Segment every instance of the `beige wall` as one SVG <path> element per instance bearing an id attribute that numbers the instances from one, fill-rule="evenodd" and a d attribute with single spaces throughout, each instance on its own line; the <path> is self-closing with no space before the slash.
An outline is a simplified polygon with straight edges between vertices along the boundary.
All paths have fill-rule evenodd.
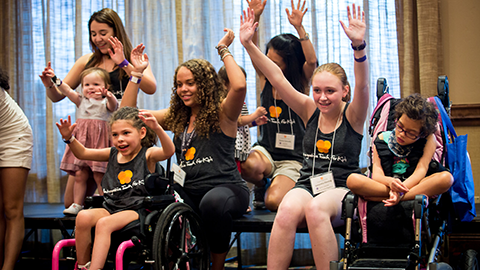
<path id="1" fill-rule="evenodd" d="M 453 104 L 480 104 L 480 0 L 440 0 L 440 12 L 442 33 L 444 64 L 444 73 L 449 77 L 450 97 Z M 475 182 L 477 201 L 480 196 L 480 126 L 469 127 L 456 127 L 457 134 L 468 134 L 468 150 L 471 157 L 474 176 L 476 178 Z"/>

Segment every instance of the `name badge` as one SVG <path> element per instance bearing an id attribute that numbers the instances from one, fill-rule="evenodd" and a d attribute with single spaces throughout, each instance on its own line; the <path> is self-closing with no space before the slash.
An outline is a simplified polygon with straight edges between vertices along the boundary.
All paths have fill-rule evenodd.
<path id="1" fill-rule="evenodd" d="M 310 177 L 310 180 L 312 188 L 314 195 L 316 195 L 335 188 L 336 187 L 334 181 L 333 173 L 331 172 L 326 172 L 326 173 L 315 175 Z"/>
<path id="2" fill-rule="evenodd" d="M 294 150 L 295 140 L 295 135 L 290 134 L 276 133 L 276 138 L 275 147 L 278 148 L 290 150 Z"/>
<path id="3" fill-rule="evenodd" d="M 172 165 L 172 169 L 171 170 L 174 174 L 174 181 L 183 187 L 184 185 L 185 178 L 186 176 L 186 172 L 177 165 L 178 164 L 173 163 Z"/>

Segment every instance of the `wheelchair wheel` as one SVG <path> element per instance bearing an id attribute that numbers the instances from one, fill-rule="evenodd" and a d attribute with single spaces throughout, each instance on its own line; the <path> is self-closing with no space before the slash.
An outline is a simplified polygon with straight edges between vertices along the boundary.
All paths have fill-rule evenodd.
<path id="1" fill-rule="evenodd" d="M 209 265 L 209 254 L 206 239 L 202 231 L 199 216 L 186 204 L 177 202 L 169 205 L 162 213 L 156 225 L 153 242 L 153 257 L 155 260 L 155 270 L 174 269 L 208 269 Z"/>
<path id="2" fill-rule="evenodd" d="M 478 254 L 475 250 L 471 249 L 469 249 L 463 253 L 460 262 L 460 269 L 463 270 L 479 270 L 478 257 L 477 259 Z"/>

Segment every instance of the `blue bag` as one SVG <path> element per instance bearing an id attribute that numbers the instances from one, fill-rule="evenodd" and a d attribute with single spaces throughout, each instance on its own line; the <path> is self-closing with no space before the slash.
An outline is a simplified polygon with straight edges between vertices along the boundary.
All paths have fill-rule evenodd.
<path id="1" fill-rule="evenodd" d="M 450 119 L 443 106 L 439 98 L 434 97 L 442 119 L 446 145 L 446 162 L 454 178 L 454 182 L 449 191 L 455 211 L 461 221 L 469 222 L 475 218 L 476 214 L 474 192 L 474 182 L 470 159 L 470 157 L 467 151 L 467 135 L 463 135 L 457 136 Z M 448 136 L 448 132 L 450 132 L 450 137 Z"/>

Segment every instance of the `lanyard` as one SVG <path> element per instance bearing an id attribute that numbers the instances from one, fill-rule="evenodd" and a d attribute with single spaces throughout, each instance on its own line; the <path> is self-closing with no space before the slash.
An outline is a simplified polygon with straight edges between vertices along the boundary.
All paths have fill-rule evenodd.
<path id="1" fill-rule="evenodd" d="M 336 130 L 338 127 L 339 121 L 342 115 L 343 109 L 340 113 L 335 126 L 332 140 L 331 153 L 329 165 L 328 170 L 329 173 L 331 170 L 331 166 L 333 159 L 334 142 L 335 140 Z M 321 120 L 322 113 L 320 112 L 319 120 L 317 124 L 316 133 L 314 142 L 313 157 L 312 172 L 312 176 L 314 175 L 315 161 L 316 151 L 317 145 L 316 147 L 318 132 Z"/>
<path id="2" fill-rule="evenodd" d="M 280 121 L 278 117 L 277 112 L 276 99 L 277 95 L 275 94 L 277 94 L 275 91 L 274 100 L 275 112 L 275 116 L 277 120 L 277 129 L 278 133 L 280 133 L 279 122 Z M 289 117 L 291 129 L 291 134 L 294 135 L 293 130 L 293 125 L 291 116 L 291 112 L 290 107 L 288 107 Z"/>
<path id="3" fill-rule="evenodd" d="M 187 133 L 188 127 L 189 127 L 188 124 L 185 128 L 183 135 L 181 147 L 181 157 L 184 161 L 185 160 L 185 156 L 188 149 L 187 149 L 191 144 L 191 142 L 193 138 L 195 135 L 195 127 L 191 133 Z"/>

